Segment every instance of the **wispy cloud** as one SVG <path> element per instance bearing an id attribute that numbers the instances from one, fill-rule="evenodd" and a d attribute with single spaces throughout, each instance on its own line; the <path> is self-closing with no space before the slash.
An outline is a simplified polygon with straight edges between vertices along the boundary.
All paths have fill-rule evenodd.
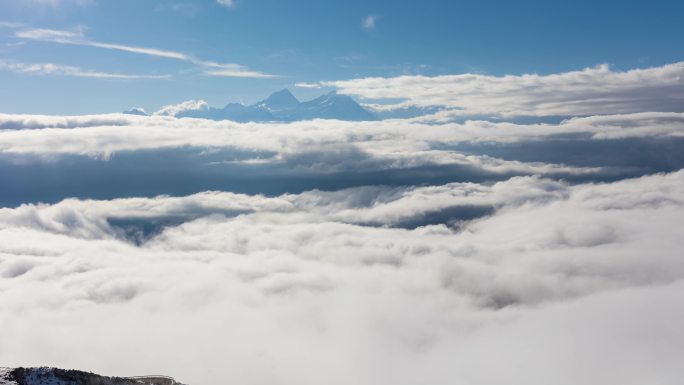
<path id="1" fill-rule="evenodd" d="M 198 13 L 201 7 L 197 2 L 184 2 L 180 3 L 168 3 L 158 4 L 154 9 L 155 12 L 162 12 L 169 11 L 188 16 L 192 16 Z"/>
<path id="2" fill-rule="evenodd" d="M 377 20 L 379 19 L 379 15 L 369 15 L 363 19 L 362 24 L 363 29 L 367 30 L 371 30 L 375 28 Z"/>
<path id="3" fill-rule="evenodd" d="M 127 74 L 103 72 L 99 71 L 85 70 L 79 67 L 73 66 L 67 66 L 50 63 L 39 63 L 31 64 L 0 61 L 0 70 L 4 70 L 19 73 L 41 75 L 54 75 L 78 77 L 106 79 L 167 79 L 171 77 L 170 75 L 147 75 Z"/>
<path id="4" fill-rule="evenodd" d="M 235 5 L 235 0 L 216 0 L 216 2 L 220 5 L 227 7 L 234 7 Z"/>
<path id="5" fill-rule="evenodd" d="M 252 70 L 242 65 L 231 63 L 219 63 L 211 61 L 202 60 L 188 54 L 175 51 L 146 47 L 103 42 L 88 39 L 81 30 L 72 31 L 68 30 L 40 29 L 26 29 L 17 31 L 14 35 L 18 38 L 63 44 L 86 46 L 120 51 L 151 56 L 166 58 L 188 62 L 200 67 L 206 75 L 212 76 L 233 77 L 262 78 L 270 78 L 277 76 Z"/>
<path id="6" fill-rule="evenodd" d="M 25 2 L 27 3 L 40 5 L 56 7 L 65 5 L 69 4 L 70 5 L 79 5 L 79 6 L 88 4 L 92 2 L 92 0 L 26 0 Z"/>
<path id="7" fill-rule="evenodd" d="M 317 83 L 298 82 L 300 83 L 295 83 L 295 87 L 302 88 L 312 88 L 312 89 L 316 88 L 320 88 L 323 86 Z"/>
<path id="8" fill-rule="evenodd" d="M 0 28 L 20 28 L 24 26 L 23 24 L 18 22 L 0 21 Z"/>
<path id="9" fill-rule="evenodd" d="M 256 71 L 252 71 L 245 67 L 240 65 L 230 64 L 218 64 L 214 67 L 209 66 L 209 68 L 215 68 L 213 69 L 207 69 L 204 73 L 211 76 L 229 77 L 248 78 L 262 78 L 260 79 L 279 77 L 275 75 L 263 73 Z"/>

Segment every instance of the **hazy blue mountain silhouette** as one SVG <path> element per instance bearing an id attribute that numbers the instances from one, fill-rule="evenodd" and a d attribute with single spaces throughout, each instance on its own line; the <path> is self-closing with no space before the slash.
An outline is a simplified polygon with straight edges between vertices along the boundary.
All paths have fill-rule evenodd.
<path id="1" fill-rule="evenodd" d="M 288 116 L 293 111 L 299 107 L 301 103 L 288 89 L 284 89 L 271 94 L 268 98 L 253 105 L 252 108 L 257 108 L 266 110 L 276 117 L 280 118 Z"/>
<path id="2" fill-rule="evenodd" d="M 327 94 L 306 102 L 299 103 L 297 107 L 286 116 L 286 120 L 292 121 L 301 120 L 306 120 L 319 118 L 324 119 L 334 119 L 352 121 L 360 121 L 377 120 L 378 117 L 361 106 L 349 96 L 337 94 L 332 92 Z"/>
<path id="3" fill-rule="evenodd" d="M 379 120 L 378 116 L 363 107 L 350 97 L 331 92 L 309 101 L 301 102 L 287 89 L 283 89 L 272 94 L 268 98 L 251 105 L 245 105 L 237 103 L 230 103 L 222 108 L 211 107 L 179 112 L 175 116 L 180 118 L 184 117 L 199 118 L 215 120 L 229 120 L 239 122 L 286 122 L 316 119 L 334 119 L 350 121 L 358 121 Z M 132 109 L 124 113 L 134 113 Z"/>
<path id="4" fill-rule="evenodd" d="M 182 111 L 175 116 L 180 118 L 184 117 L 199 118 L 214 120 L 230 120 L 240 122 L 248 122 L 252 121 L 257 122 L 273 121 L 277 120 L 268 110 L 254 105 L 252 106 L 247 106 L 237 103 L 229 103 L 223 108 L 215 108 L 211 107 L 206 109 Z"/>
<path id="5" fill-rule="evenodd" d="M 141 108 L 133 108 L 123 112 L 123 114 L 133 115 L 146 116 L 150 116 Z"/>

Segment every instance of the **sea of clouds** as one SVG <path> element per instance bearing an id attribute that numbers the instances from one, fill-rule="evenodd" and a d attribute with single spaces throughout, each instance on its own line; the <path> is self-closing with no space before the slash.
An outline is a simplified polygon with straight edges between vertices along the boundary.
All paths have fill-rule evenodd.
<path id="1" fill-rule="evenodd" d="M 617 74 L 603 67 L 547 78 L 454 78 L 449 82 L 421 78 L 350 81 L 338 84 L 342 91 L 386 97 L 374 90 L 408 83 L 421 89 L 429 105 L 459 104 L 448 96 L 464 94 L 463 81 L 513 85 L 497 89 L 489 104 L 458 106 L 499 117 L 455 122 L 441 113 L 417 118 L 362 122 L 319 120 L 283 124 L 219 122 L 158 116 L 144 117 L 116 114 L 72 117 L 0 114 L 0 262 L 0 362 L 8 366 L 59 366 L 115 375 L 167 374 L 189 384 L 573 384 L 679 384 L 684 373 L 680 358 L 684 355 L 684 259 L 682 249 L 684 210 L 684 113 L 668 103 L 663 110 L 651 109 L 653 87 L 664 86 L 671 101 L 682 97 L 667 81 L 648 83 L 643 77 L 681 76 L 681 63 L 655 69 Z M 554 87 L 559 106 L 544 113 L 572 115 L 554 123 L 516 123 L 499 119 L 511 111 L 498 109 L 523 80 L 534 84 L 533 94 L 546 95 L 545 87 Z M 586 78 L 601 85 L 629 89 L 621 106 L 579 103 L 587 91 L 576 85 Z M 519 98 L 521 115 L 540 115 L 536 98 Z"/>

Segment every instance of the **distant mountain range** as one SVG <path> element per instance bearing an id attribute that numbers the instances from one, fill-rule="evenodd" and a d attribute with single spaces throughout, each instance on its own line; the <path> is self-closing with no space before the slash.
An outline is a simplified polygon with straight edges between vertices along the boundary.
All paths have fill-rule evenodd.
<path id="1" fill-rule="evenodd" d="M 245 105 L 238 103 L 230 103 L 222 108 L 210 107 L 206 102 L 188 102 L 186 106 L 182 106 L 178 108 L 164 108 L 153 115 L 198 118 L 214 120 L 229 120 L 239 122 L 287 122 L 316 119 L 333 119 L 349 121 L 368 121 L 386 119 L 395 117 L 391 111 L 375 112 L 363 107 L 349 96 L 331 92 L 309 101 L 301 102 L 287 89 L 283 89 L 272 94 L 268 98 L 251 105 Z M 417 108 L 409 111 L 405 110 L 397 111 L 399 115 L 397 118 L 411 117 L 426 114 L 424 110 Z M 125 114 L 138 115 L 149 115 L 139 107 L 124 112 Z"/>

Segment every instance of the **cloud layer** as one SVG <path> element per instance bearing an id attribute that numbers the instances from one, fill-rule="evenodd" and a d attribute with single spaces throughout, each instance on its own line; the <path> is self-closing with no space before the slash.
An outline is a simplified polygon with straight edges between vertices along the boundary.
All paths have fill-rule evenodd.
<path id="1" fill-rule="evenodd" d="M 121 376 L 164 373 L 188 384 L 467 384 L 472 385 L 679 384 L 682 379 L 684 275 L 680 229 L 684 216 L 684 114 L 681 110 L 682 63 L 620 73 L 605 66 L 557 75 L 410 77 L 320 83 L 365 98 L 404 98 L 397 106 L 432 107 L 430 116 L 359 122 L 317 120 L 282 123 L 242 123 L 173 117 L 178 110 L 207 108 L 201 100 L 166 107 L 151 117 L 116 114 L 82 116 L 0 115 L 0 251 L 0 362 L 9 366 L 55 365 Z M 97 42 L 70 31 L 22 30 L 25 39 L 91 46 L 192 62 L 205 70 L 232 71 L 225 65 L 201 61 L 182 53 Z M 486 117 L 555 116 L 540 124 Z M 20 67 L 16 71 L 82 71 L 55 67 Z"/>
<path id="2" fill-rule="evenodd" d="M 366 187 L 336 192 L 311 192 L 269 198 L 228 193 L 208 192 L 181 198 L 160 197 L 94 201 L 69 200 L 53 205 L 30 205 L 0 210 L 0 339 L 0 360 L 9 365 L 38 363 L 124 374 L 163 372 L 189 383 L 299 383 L 303 382 L 412 384 L 421 379 L 434 383 L 508 384 L 643 383 L 675 384 L 681 376 L 681 333 L 684 266 L 681 262 L 679 224 L 684 218 L 684 173 L 680 172 L 606 184 L 571 185 L 536 177 L 515 178 L 488 186 L 465 183 L 415 188 Z M 415 228 L 400 226 L 409 219 L 426 219 L 448 208 L 492 207 L 484 217 L 452 220 Z"/>
<path id="3" fill-rule="evenodd" d="M 316 85 L 337 88 L 338 92 L 370 99 L 397 99 L 402 101 L 387 108 L 397 108 L 409 106 L 439 106 L 451 109 L 448 116 L 556 116 L 583 116 L 603 114 L 620 114 L 651 111 L 682 112 L 684 95 L 681 91 L 684 86 L 684 62 L 679 62 L 658 67 L 620 71 L 612 70 L 608 64 L 576 71 L 546 75 L 533 74 L 497 76 L 474 74 L 435 76 L 403 76 L 391 78 L 376 77 L 337 81 L 323 81 Z"/>
<path id="4" fill-rule="evenodd" d="M 519 175 L 539 175 L 576 181 L 612 180 L 658 172 L 674 171 L 684 167 L 683 145 L 684 119 L 680 113 L 642 113 L 636 114 L 571 119 L 558 124 L 537 124 L 527 125 L 478 121 L 438 124 L 406 120 L 390 120 L 370 122 L 349 122 L 322 120 L 277 124 L 234 123 L 161 116 L 143 117 L 119 114 L 67 117 L 26 115 L 0 115 L 0 176 L 6 183 L 0 196 L 1 204 L 13 206 L 25 202 L 45 201 L 54 202 L 69 197 L 108 198 L 165 194 L 184 195 L 207 190 L 217 190 L 274 195 L 317 188 L 329 190 L 373 184 L 396 185 L 441 184 L 460 181 L 493 182 Z"/>
<path id="5" fill-rule="evenodd" d="M 219 122 L 188 118 L 178 119 L 163 116 L 143 117 L 116 114 L 68 117 L 0 114 L 1 141 L 0 151 L 4 153 L 63 154 L 109 154 L 119 151 L 188 146 L 221 148 L 230 147 L 286 153 L 297 153 L 314 144 L 318 147 L 352 144 L 370 152 L 400 155 L 412 152 L 430 151 L 430 142 L 442 145 L 467 142 L 490 143 L 506 143 L 539 140 L 557 137 L 578 135 L 594 140 L 657 137 L 684 137 L 684 113 L 668 113 L 650 112 L 635 114 L 573 118 L 557 124 L 536 124 L 524 125 L 504 122 L 468 121 L 463 123 L 433 124 L 407 120 L 394 120 L 359 122 L 327 120 L 302 121 L 284 124 Z M 207 103 L 201 101 L 191 101 L 184 105 L 169 106 L 169 109 L 200 108 Z M 166 115 L 163 109 L 158 115 Z"/>

